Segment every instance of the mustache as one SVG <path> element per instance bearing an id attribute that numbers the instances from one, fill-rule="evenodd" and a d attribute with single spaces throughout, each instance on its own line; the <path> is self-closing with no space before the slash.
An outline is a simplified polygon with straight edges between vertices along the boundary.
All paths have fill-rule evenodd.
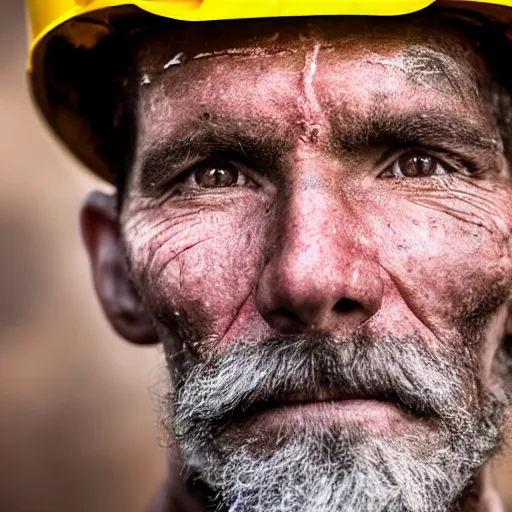
<path id="1" fill-rule="evenodd" d="M 415 416 L 445 419 L 456 416 L 459 422 L 465 408 L 469 419 L 472 399 L 478 395 L 474 373 L 462 356 L 445 349 L 433 350 L 418 336 L 404 338 L 389 336 L 377 339 L 363 334 L 344 339 L 318 333 L 317 335 L 285 335 L 257 341 L 241 341 L 222 351 L 213 351 L 205 361 L 196 362 L 186 370 L 176 384 L 173 399 L 174 415 L 173 419 L 175 435 L 179 438 L 185 437 L 192 431 L 216 431 L 220 428 L 227 428 L 233 419 L 253 408 L 263 405 L 289 403 L 295 401 L 315 401 L 319 399 L 370 398 L 392 401 Z"/>

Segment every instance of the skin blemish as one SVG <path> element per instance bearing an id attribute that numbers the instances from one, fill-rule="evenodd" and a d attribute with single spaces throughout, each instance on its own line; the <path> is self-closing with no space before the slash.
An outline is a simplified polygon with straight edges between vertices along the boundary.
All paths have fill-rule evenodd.
<path id="1" fill-rule="evenodd" d="M 319 52 L 321 47 L 320 43 L 316 43 L 312 52 L 306 55 L 306 59 L 305 66 L 302 73 L 301 86 L 302 97 L 299 100 L 299 108 L 301 112 L 301 118 L 298 123 L 303 132 L 299 138 L 306 143 L 317 144 L 320 133 L 320 123 L 317 121 L 321 110 L 316 94 L 313 83 L 317 68 L 317 61 Z"/>
<path id="2" fill-rule="evenodd" d="M 370 63 L 393 67 L 398 69 L 404 73 L 410 81 L 418 85 L 430 88 L 436 91 L 446 94 L 455 94 L 467 96 L 469 86 L 470 92 L 477 93 L 474 82 L 470 81 L 455 60 L 448 55 L 425 47 L 416 45 L 406 49 L 397 56 L 393 58 L 389 59 L 378 56 L 373 56 L 366 61 Z"/>
<path id="3" fill-rule="evenodd" d="M 150 85 L 151 85 L 151 81 L 149 75 L 145 74 L 144 74 L 141 81 L 141 86 Z"/>
<path id="4" fill-rule="evenodd" d="M 321 180 L 315 175 L 312 175 L 308 176 L 304 179 L 303 188 L 305 190 L 313 190 L 319 188 L 321 185 Z"/>
<path id="5" fill-rule="evenodd" d="M 184 52 L 181 52 L 177 54 L 170 60 L 164 65 L 163 69 L 166 70 L 173 66 L 179 65 L 183 63 L 184 63 L 184 59 L 185 55 Z"/>
<path id="6" fill-rule="evenodd" d="M 282 55 L 290 55 L 296 53 L 296 50 L 288 48 L 276 47 L 267 48 L 257 47 L 252 48 L 238 48 L 199 53 L 191 59 L 196 60 L 208 58 L 229 57 L 261 58 L 262 57 L 272 57 Z"/>

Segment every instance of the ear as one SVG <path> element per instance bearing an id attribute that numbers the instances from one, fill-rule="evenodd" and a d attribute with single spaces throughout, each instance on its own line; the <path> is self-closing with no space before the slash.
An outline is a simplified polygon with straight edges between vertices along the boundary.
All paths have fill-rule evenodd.
<path id="1" fill-rule="evenodd" d="M 120 236 L 119 221 L 119 215 L 116 206 L 116 196 L 94 191 L 87 198 L 82 208 L 80 216 L 81 232 L 89 257 L 95 289 L 104 311 L 111 325 L 118 334 L 129 341 L 138 344 L 147 344 L 158 343 L 157 334 L 140 298 L 129 277 L 125 256 Z"/>

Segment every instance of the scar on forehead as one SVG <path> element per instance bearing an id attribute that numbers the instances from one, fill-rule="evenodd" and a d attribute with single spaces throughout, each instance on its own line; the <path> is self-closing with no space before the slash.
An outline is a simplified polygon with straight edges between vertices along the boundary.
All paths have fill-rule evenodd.
<path id="1" fill-rule="evenodd" d="M 446 94 L 453 93 L 465 96 L 469 93 L 477 93 L 476 86 L 458 62 L 447 54 L 424 46 L 416 45 L 408 48 L 395 57 L 387 58 L 377 55 L 368 58 L 367 62 L 396 68 L 403 72 L 409 80 L 418 85 L 424 86 Z"/>
<path id="2" fill-rule="evenodd" d="M 321 43 L 316 43 L 312 51 L 306 54 L 305 66 L 302 72 L 301 81 L 301 95 L 298 100 L 298 105 L 300 113 L 300 119 L 298 123 L 302 130 L 300 138 L 303 142 L 316 144 L 319 138 L 321 125 L 319 119 L 321 110 L 314 87 L 314 78 L 316 73 L 318 56 L 321 47 Z"/>
<path id="3" fill-rule="evenodd" d="M 168 61 L 164 66 L 164 70 L 166 70 L 173 66 L 184 64 L 190 60 L 196 60 L 212 58 L 227 57 L 231 57 L 256 58 L 295 54 L 297 50 L 291 48 L 279 47 L 263 48 L 265 47 L 247 47 L 243 48 L 234 48 L 208 52 L 199 53 L 192 56 L 188 56 L 183 52 L 179 52 Z"/>

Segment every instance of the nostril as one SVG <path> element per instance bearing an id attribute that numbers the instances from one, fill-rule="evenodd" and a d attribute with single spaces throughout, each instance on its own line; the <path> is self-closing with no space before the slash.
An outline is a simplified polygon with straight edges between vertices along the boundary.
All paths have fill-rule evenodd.
<path id="1" fill-rule="evenodd" d="M 336 304 L 334 308 L 337 312 L 342 313 L 350 313 L 361 308 L 361 305 L 357 302 L 350 299 L 345 298 L 341 298 Z"/>
<path id="2" fill-rule="evenodd" d="M 278 308 L 269 315 L 269 319 L 272 326 L 277 329 L 286 332 L 301 332 L 304 328 L 304 324 L 299 315 L 295 313 L 291 310 L 286 308 Z"/>
<path id="3" fill-rule="evenodd" d="M 278 308 L 278 309 L 274 311 L 274 315 L 290 322 L 297 323 L 301 324 L 302 322 L 300 318 L 297 314 L 290 310 L 285 308 Z"/>

